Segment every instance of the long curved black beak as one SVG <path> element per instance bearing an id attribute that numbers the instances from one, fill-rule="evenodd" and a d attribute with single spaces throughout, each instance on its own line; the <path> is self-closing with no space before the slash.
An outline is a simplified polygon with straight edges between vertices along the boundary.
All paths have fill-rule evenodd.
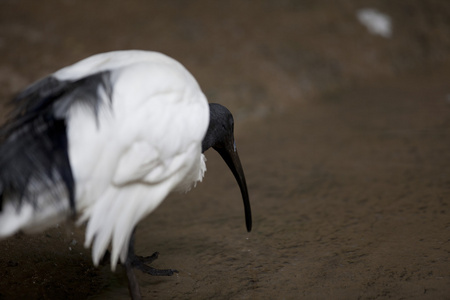
<path id="1" fill-rule="evenodd" d="M 246 226 L 248 232 L 250 232 L 252 228 L 252 220 L 251 209 L 247 187 L 246 181 L 243 170 L 233 138 L 222 148 L 214 148 L 221 156 L 228 166 L 232 172 L 240 188 L 243 200 L 244 205 Z"/>

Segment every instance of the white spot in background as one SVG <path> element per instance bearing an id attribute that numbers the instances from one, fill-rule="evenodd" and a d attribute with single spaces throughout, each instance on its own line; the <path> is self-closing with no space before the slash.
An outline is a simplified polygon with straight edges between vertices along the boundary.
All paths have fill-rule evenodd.
<path id="1" fill-rule="evenodd" d="M 370 33 L 380 35 L 386 38 L 390 38 L 392 34 L 392 29 L 391 18 L 387 15 L 382 13 L 375 9 L 369 8 L 365 8 L 357 11 L 357 17 L 360 22 L 368 29 Z"/>

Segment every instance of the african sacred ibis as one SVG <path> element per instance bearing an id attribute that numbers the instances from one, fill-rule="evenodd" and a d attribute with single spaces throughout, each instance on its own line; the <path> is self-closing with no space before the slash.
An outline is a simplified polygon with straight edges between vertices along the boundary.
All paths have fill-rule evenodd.
<path id="1" fill-rule="evenodd" d="M 146 265 L 145 260 L 134 254 L 134 229 L 138 222 L 150 213 L 173 191 L 187 191 L 202 179 L 206 169 L 204 152 L 211 147 L 218 151 L 234 175 L 240 187 L 244 204 L 247 230 L 251 231 L 251 213 L 246 183 L 234 140 L 232 114 L 220 104 L 209 104 L 193 76 L 177 61 L 161 53 L 132 50 L 104 53 L 92 56 L 58 71 L 26 88 L 12 100 L 14 110 L 11 118 L 3 127 L 0 134 L 0 237 L 7 237 L 19 231 L 28 232 L 40 231 L 61 221 L 71 215 L 80 214 L 77 224 L 87 223 L 85 245 L 92 248 L 93 263 L 97 265 L 107 249 L 111 245 L 111 267 L 113 271 L 119 261 L 125 265 L 132 297 L 140 297 L 132 266 L 154 275 L 172 275 L 174 270 L 156 270 Z"/>

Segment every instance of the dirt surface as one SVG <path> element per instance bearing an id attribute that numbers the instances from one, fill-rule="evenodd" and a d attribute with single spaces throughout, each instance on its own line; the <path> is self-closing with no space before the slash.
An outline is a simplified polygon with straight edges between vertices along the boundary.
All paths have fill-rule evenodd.
<path id="1" fill-rule="evenodd" d="M 217 154 L 209 151 L 206 179 L 187 195 L 172 195 L 151 215 L 139 224 L 136 245 L 138 254 L 149 255 L 156 251 L 161 253 L 154 267 L 179 269 L 179 274 L 172 277 L 153 277 L 137 273 L 144 299 L 446 299 L 450 298 L 450 11 L 448 1 L 335 1 L 233 1 L 229 2 L 201 1 L 122 2 L 118 1 L 48 1 L 44 2 L 3 0 L 0 4 L 0 94 L 4 103 L 12 94 L 38 78 L 89 55 L 104 51 L 134 48 L 162 51 L 178 59 L 193 72 L 210 100 L 229 106 L 236 116 L 236 139 L 248 182 L 254 217 L 253 232 L 245 232 L 243 209 L 238 188 L 231 174 Z M 75 228 L 69 222 L 39 235 L 19 235 L 0 241 L 0 299 L 128 299 L 127 283 L 121 269 L 112 274 L 107 263 L 97 268 L 92 266 L 89 249 L 83 249 L 83 228 Z M 374 7 L 392 16 L 394 32 L 390 39 L 372 35 L 356 21 L 355 11 L 363 7 Z"/>

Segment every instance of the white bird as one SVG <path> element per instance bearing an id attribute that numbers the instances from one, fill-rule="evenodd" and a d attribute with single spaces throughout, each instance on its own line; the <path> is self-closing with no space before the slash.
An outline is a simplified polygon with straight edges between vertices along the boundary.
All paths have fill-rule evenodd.
<path id="1" fill-rule="evenodd" d="M 176 60 L 157 52 L 131 50 L 97 54 L 58 71 L 29 86 L 12 100 L 13 115 L 0 132 L 0 239 L 21 231 L 28 233 L 41 231 L 71 216 L 80 215 L 77 224 L 87 223 L 85 247 L 92 247 L 92 262 L 97 266 L 109 247 L 111 248 L 111 267 L 114 271 L 118 262 L 124 264 L 127 272 L 131 296 L 137 299 L 141 296 L 132 268 L 136 268 L 153 275 L 172 275 L 175 270 L 155 270 L 144 263 L 154 260 L 157 254 L 144 259 L 134 254 L 134 230 L 138 222 L 153 211 L 171 191 L 187 191 L 203 178 L 206 169 L 204 152 L 211 147 L 218 151 L 233 173 L 240 187 L 244 203 L 247 229 L 251 231 L 251 213 L 246 183 L 234 140 L 234 122 L 231 113 L 220 104 L 209 104 L 194 77 Z"/>

